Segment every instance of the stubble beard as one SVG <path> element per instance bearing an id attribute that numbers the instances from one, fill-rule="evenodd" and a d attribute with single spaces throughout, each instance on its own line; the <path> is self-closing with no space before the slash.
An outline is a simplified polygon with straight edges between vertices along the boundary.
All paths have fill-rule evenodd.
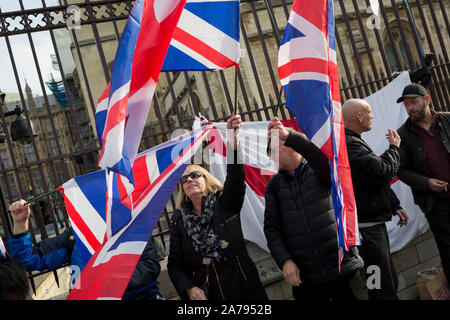
<path id="1" fill-rule="evenodd" d="M 426 117 L 426 103 L 424 100 L 423 105 L 423 107 L 417 112 L 419 113 L 411 114 L 409 116 L 412 122 L 418 122 L 424 120 Z"/>

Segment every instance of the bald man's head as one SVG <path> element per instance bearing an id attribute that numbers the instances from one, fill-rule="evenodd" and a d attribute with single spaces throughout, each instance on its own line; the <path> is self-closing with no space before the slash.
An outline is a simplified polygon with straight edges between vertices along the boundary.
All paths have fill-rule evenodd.
<path id="1" fill-rule="evenodd" d="M 344 104 L 342 108 L 344 123 L 345 128 L 349 129 L 355 132 L 360 134 L 363 132 L 370 131 L 373 117 L 373 115 L 371 112 L 371 108 L 367 102 L 361 99 L 348 99 Z"/>

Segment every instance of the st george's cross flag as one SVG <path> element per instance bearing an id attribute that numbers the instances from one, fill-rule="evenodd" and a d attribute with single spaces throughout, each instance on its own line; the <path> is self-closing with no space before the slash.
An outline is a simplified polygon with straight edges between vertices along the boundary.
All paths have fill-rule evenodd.
<path id="1" fill-rule="evenodd" d="M 113 188 L 112 199 L 112 214 L 111 218 L 113 226 L 109 226 L 104 213 L 108 204 L 107 183 L 106 170 L 102 170 L 72 179 L 63 185 L 63 193 L 67 211 L 76 237 L 76 244 L 82 257 L 84 268 L 68 298 L 70 300 L 89 299 L 120 299 L 126 288 L 133 271 L 159 217 L 185 169 L 195 152 L 201 145 L 210 128 L 204 126 L 153 148 L 139 155 L 133 165 L 133 173 L 135 177 L 135 186 L 129 198 L 127 192 L 120 189 L 120 175 L 115 175 L 117 188 Z M 121 225 L 125 225 L 113 233 L 111 237 L 105 238 L 108 228 L 117 228 Z M 132 209 L 126 212 L 130 205 Z M 120 212 L 120 216 L 113 214 Z"/>
<path id="2" fill-rule="evenodd" d="M 102 148 L 99 161 L 99 167 L 108 168 L 125 176 L 133 183 L 132 166 L 136 156 L 150 105 L 165 56 L 186 0 L 136 0 L 125 27 L 114 61 L 106 110 L 105 109 L 104 124 L 97 123 L 97 128 L 102 126 Z"/>
<path id="3" fill-rule="evenodd" d="M 294 0 L 292 9 L 279 51 L 278 66 L 280 80 L 286 95 L 286 105 L 295 116 L 299 127 L 313 143 L 317 145 L 329 159 L 332 179 L 332 195 L 336 218 L 339 247 L 346 250 L 350 247 L 360 244 L 356 207 L 346 146 L 337 68 L 335 37 L 335 26 L 332 0 L 316 0 L 312 6 L 311 1 L 303 0 Z"/>

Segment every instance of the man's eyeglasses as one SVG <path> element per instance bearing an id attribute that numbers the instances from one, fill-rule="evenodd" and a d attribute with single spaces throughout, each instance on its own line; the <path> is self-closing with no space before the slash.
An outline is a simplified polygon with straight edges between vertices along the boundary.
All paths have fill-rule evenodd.
<path id="1" fill-rule="evenodd" d="M 204 175 L 200 172 L 198 171 L 194 171 L 190 173 L 181 177 L 180 182 L 183 185 L 187 182 L 188 178 L 195 179 L 203 176 Z"/>

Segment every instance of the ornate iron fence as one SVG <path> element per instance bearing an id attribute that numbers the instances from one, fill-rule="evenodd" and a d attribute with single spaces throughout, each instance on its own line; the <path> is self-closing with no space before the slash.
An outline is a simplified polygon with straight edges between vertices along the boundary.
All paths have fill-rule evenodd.
<path id="1" fill-rule="evenodd" d="M 0 146 L 0 234 L 6 243 L 13 230 L 11 217 L 7 213 L 7 206 L 15 200 L 34 197 L 52 190 L 71 178 L 97 169 L 99 146 L 92 117 L 98 97 L 108 81 L 114 53 L 121 35 L 121 30 L 134 2 L 105 0 L 93 1 L 60 1 L 55 5 L 42 0 L 40 8 L 27 8 L 22 0 L 18 0 L 17 7 L 0 13 L 0 49 L 3 73 L 8 75 L 13 88 L 7 92 L 0 114 L 5 140 Z M 399 71 L 408 70 L 419 79 L 427 69 L 430 73 L 429 89 L 435 109 L 448 110 L 450 103 L 450 77 L 449 40 L 450 28 L 448 19 L 449 1 L 429 0 L 402 1 L 388 0 L 379 1 L 380 11 L 378 16 L 373 13 L 369 1 L 335 0 L 336 40 L 342 100 L 354 97 L 365 97 L 384 87 Z M 245 51 L 236 78 L 239 111 L 245 121 L 267 120 L 274 116 L 278 98 L 283 103 L 277 71 L 277 54 L 292 2 L 288 0 L 270 0 L 249 1 L 241 0 L 241 46 Z M 215 72 L 182 72 L 161 74 L 140 147 L 143 150 L 167 140 L 175 128 L 190 128 L 194 113 L 203 112 L 211 121 L 225 121 L 234 109 L 235 70 L 224 70 Z M 35 242 L 61 232 L 70 223 L 60 194 L 51 194 L 33 205 L 30 227 L 32 238 Z M 32 137 L 29 145 L 23 146 L 13 141 L 8 130 L 11 121 L 4 112 L 20 105 L 29 126 L 34 123 L 37 135 Z M 170 217 L 176 202 L 172 196 L 153 232 L 153 239 L 167 249 Z M 51 76 L 45 78 L 42 61 L 50 57 L 40 54 L 42 41 L 50 48 L 54 69 Z M 291 118 L 286 108 L 281 107 L 276 114 L 282 118 Z M 18 43 L 26 47 L 27 55 L 16 49 Z M 24 61 L 30 61 L 31 68 L 23 70 Z M 41 273 L 29 274 L 34 288 L 33 278 Z M 42 92 L 37 97 L 33 90 Z"/>

